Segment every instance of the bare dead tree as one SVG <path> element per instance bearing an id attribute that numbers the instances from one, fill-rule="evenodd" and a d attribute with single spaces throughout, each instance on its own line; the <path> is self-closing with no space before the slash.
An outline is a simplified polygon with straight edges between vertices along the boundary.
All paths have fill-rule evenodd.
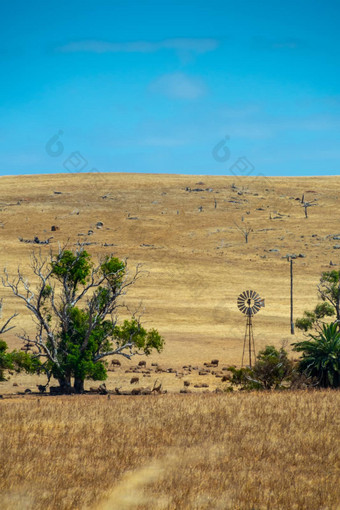
<path id="1" fill-rule="evenodd" d="M 315 199 L 309 202 L 305 202 L 304 197 L 304 193 L 302 196 L 301 203 L 302 207 L 304 207 L 305 214 L 305 218 L 308 218 L 308 208 L 313 206 L 317 206 L 319 204 L 315 203 L 318 200 L 316 199 Z"/>
<path id="2" fill-rule="evenodd" d="M 0 328 L 0 335 L 5 333 L 15 328 L 15 326 L 9 326 L 10 322 L 16 317 L 18 316 L 18 313 L 14 313 Z M 0 318 L 2 318 L 3 300 L 3 298 L 1 298 L 0 301 Z"/>
<path id="3" fill-rule="evenodd" d="M 158 380 L 157 378 L 156 381 L 155 381 L 152 389 L 151 392 L 161 393 L 162 389 L 162 382 L 160 382 L 157 386 Z"/>
<path id="4" fill-rule="evenodd" d="M 234 223 L 238 230 L 241 232 L 245 239 L 245 242 L 248 243 L 248 238 L 250 233 L 253 232 L 253 228 L 247 225 L 239 226 L 234 220 Z"/>

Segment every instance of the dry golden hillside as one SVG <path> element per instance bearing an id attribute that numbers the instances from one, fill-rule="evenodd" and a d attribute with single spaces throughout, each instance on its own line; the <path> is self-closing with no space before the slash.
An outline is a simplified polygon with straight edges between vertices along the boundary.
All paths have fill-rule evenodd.
<path id="1" fill-rule="evenodd" d="M 283 342 L 297 341 L 302 334 L 290 335 L 289 301 L 290 283 L 286 254 L 302 255 L 294 261 L 295 318 L 317 303 L 316 285 L 321 272 L 339 263 L 340 241 L 332 238 L 340 235 L 339 208 L 340 177 L 295 178 L 156 175 L 107 173 L 103 174 L 68 174 L 1 177 L 0 220 L 1 251 L 0 268 L 7 267 L 10 274 L 14 274 L 19 263 L 29 278 L 29 256 L 35 244 L 23 242 L 38 237 L 41 241 L 53 236 L 49 245 L 40 247 L 42 254 L 57 248 L 58 243 L 74 245 L 79 242 L 87 243 L 87 250 L 94 256 L 111 252 L 120 257 L 128 257 L 130 270 L 140 262 L 148 273 L 131 290 L 127 300 L 132 309 L 143 303 L 146 327 L 156 327 L 165 338 L 166 346 L 161 356 L 153 355 L 151 359 L 165 366 L 178 368 L 184 364 L 199 364 L 217 357 L 221 364 L 240 363 L 246 318 L 238 311 L 236 300 L 242 290 L 255 289 L 266 301 L 266 306 L 254 319 L 255 342 L 257 350 L 270 343 L 279 346 Z M 4 318 L 15 311 L 21 312 L 16 321 L 17 328 L 5 338 L 12 347 L 20 345 L 15 335 L 24 329 L 33 332 L 34 325 L 28 314 L 6 289 L 1 288 L 0 293 L 4 300 Z M 307 219 L 300 201 L 303 194 L 306 201 L 314 200 L 317 205 L 309 208 Z M 237 226 L 252 229 L 247 243 Z M 52 225 L 59 227 L 58 231 L 51 232 Z M 96 227 L 97 221 L 103 223 L 102 229 Z"/>

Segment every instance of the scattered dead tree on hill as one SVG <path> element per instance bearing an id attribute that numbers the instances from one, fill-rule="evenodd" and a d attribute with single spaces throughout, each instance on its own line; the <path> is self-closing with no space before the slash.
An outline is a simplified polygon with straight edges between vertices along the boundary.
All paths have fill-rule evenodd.
<path id="1" fill-rule="evenodd" d="M 317 206 L 318 204 L 314 202 L 317 202 L 317 199 L 315 199 L 309 202 L 306 202 L 304 199 L 304 194 L 302 195 L 301 204 L 303 208 L 304 206 L 305 214 L 305 218 L 308 218 L 308 208 L 313 206 Z"/>
<path id="2" fill-rule="evenodd" d="M 253 228 L 247 225 L 241 226 L 239 226 L 234 220 L 234 223 L 238 230 L 241 232 L 245 239 L 245 242 L 248 243 L 248 238 L 250 233 L 253 232 Z"/>

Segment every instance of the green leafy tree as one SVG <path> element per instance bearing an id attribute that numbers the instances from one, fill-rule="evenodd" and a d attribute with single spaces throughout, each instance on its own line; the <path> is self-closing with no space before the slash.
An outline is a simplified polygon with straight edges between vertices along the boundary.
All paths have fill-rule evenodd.
<path id="1" fill-rule="evenodd" d="M 0 338 L 0 381 L 6 381 L 5 372 L 7 370 L 18 372 L 23 370 L 29 373 L 33 373 L 39 370 L 40 364 L 39 360 L 35 358 L 30 353 L 14 350 L 8 353 L 8 344 Z M 10 322 L 18 315 L 15 312 L 0 328 L 0 335 L 9 331 L 16 326 L 10 326 Z M 0 300 L 0 314 L 2 310 L 2 300 Z"/>
<path id="2" fill-rule="evenodd" d="M 337 316 L 336 317 L 337 326 L 340 332 L 340 271 L 333 270 L 329 272 L 323 272 L 321 276 L 320 281 L 317 287 L 318 294 L 322 302 L 317 305 L 313 311 L 305 311 L 303 317 L 296 320 L 296 327 L 301 330 L 306 332 L 314 328 L 319 331 L 322 331 L 323 326 L 325 323 L 324 318 Z"/>
<path id="3" fill-rule="evenodd" d="M 305 311 L 303 317 L 296 320 L 295 324 L 297 328 L 301 330 L 306 332 L 314 327 L 317 329 L 322 327 L 324 317 L 334 317 L 335 310 L 333 306 L 326 302 L 317 304 L 314 311 Z"/>
<path id="4" fill-rule="evenodd" d="M 302 352 L 302 357 L 299 363 L 299 368 L 301 372 L 316 379 L 319 386 L 336 388 L 340 387 L 340 333 L 335 322 L 328 325 L 324 324 L 320 333 L 316 335 L 309 334 L 310 340 L 301 341 L 294 344 L 294 350 L 298 352 Z"/>
<path id="5" fill-rule="evenodd" d="M 135 283 L 141 275 L 140 266 L 137 266 L 135 274 L 129 279 L 126 262 L 112 256 L 108 256 L 96 265 L 81 245 L 74 251 L 61 248 L 55 257 L 52 253 L 48 260 L 32 253 L 32 270 L 40 282 L 35 290 L 19 270 L 16 279 L 11 281 L 5 269 L 3 284 L 11 289 L 15 295 L 22 300 L 35 319 L 37 326 L 35 339 L 26 334 L 21 337 L 28 344 L 37 348 L 39 357 L 45 360 L 43 367 L 57 379 L 62 390 L 66 392 L 71 390 L 72 378 L 74 383 L 74 391 L 83 392 L 85 379 L 106 380 L 107 374 L 105 358 L 111 355 L 122 355 L 129 359 L 136 354 L 149 354 L 154 350 L 159 352 L 163 349 L 164 340 L 155 329 L 146 330 L 135 315 L 119 326 L 117 318 L 118 307 L 124 306 L 121 299 L 129 287 Z"/>
<path id="6" fill-rule="evenodd" d="M 266 346 L 265 349 L 259 352 L 256 358 L 256 362 L 252 368 L 248 367 L 244 368 L 228 367 L 231 373 L 230 382 L 232 386 L 238 386 L 242 389 L 247 390 L 259 390 L 280 389 L 287 388 L 295 377 L 295 367 L 293 361 L 289 360 L 287 353 L 283 348 L 277 349 L 273 346 Z"/>
<path id="7" fill-rule="evenodd" d="M 0 339 L 0 381 L 6 381 L 5 372 L 7 370 L 18 372 L 24 371 L 31 374 L 36 373 L 40 371 L 41 367 L 39 360 L 27 352 L 25 352 L 14 350 L 10 352 L 7 351 L 8 347 L 6 342 Z"/>
<path id="8" fill-rule="evenodd" d="M 334 270 L 330 272 L 324 272 L 321 277 L 320 282 L 318 286 L 318 291 L 322 301 L 328 302 L 332 306 L 334 307 L 338 328 L 340 330 L 340 271 Z"/>

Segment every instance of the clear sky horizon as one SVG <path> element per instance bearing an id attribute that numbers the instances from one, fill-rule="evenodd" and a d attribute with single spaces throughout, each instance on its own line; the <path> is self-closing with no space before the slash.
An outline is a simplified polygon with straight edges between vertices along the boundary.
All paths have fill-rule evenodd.
<path id="1" fill-rule="evenodd" d="M 57 2 L 12 0 L 1 2 L 0 58 L 2 74 L 0 84 L 1 103 L 0 175 L 37 174 L 72 172 L 130 172 L 214 175 L 266 175 L 271 176 L 340 175 L 340 91 L 339 39 L 340 1 L 281 1 L 159 0 L 155 1 L 61 0 Z"/>

